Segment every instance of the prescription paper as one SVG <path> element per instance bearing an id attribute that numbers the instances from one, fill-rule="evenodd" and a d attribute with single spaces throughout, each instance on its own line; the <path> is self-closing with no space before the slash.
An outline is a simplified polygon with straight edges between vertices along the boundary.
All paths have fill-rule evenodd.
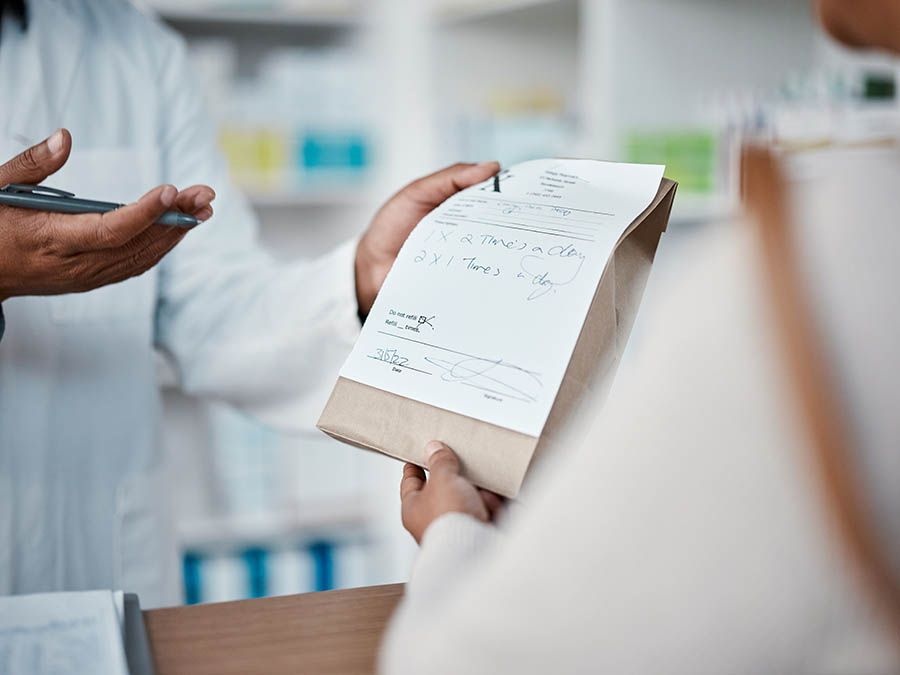
<path id="1" fill-rule="evenodd" d="M 379 295 L 353 351 L 340 373 L 343 378 L 534 437 L 539 437 L 555 400 L 599 280 L 623 233 L 655 198 L 663 175 L 663 166 L 609 163 L 589 160 L 538 160 L 514 166 L 500 176 L 456 194 L 420 222 L 405 243 Z"/>

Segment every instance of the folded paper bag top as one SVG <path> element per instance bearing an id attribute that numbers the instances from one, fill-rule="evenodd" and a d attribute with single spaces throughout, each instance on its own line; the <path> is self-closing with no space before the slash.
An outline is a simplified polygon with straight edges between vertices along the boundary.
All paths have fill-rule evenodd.
<path id="1" fill-rule="evenodd" d="M 599 201 L 578 180 L 599 165 L 601 173 L 640 167 L 582 160 L 543 160 L 514 167 L 499 180 L 500 194 L 494 181 L 463 191 L 423 219 L 405 245 L 317 424 L 322 431 L 347 443 L 424 466 L 425 443 L 438 438 L 458 453 L 465 475 L 477 485 L 511 498 L 517 496 L 533 459 L 567 443 L 566 435 L 579 415 L 591 415 L 608 390 L 629 336 L 661 234 L 665 232 L 677 185 L 648 172 L 625 174 L 621 181 L 631 181 L 631 175 L 656 184 L 644 201 L 636 187 L 633 195 L 604 194 L 595 208 L 579 208 Z M 531 359 L 531 352 L 546 351 L 555 347 L 558 354 Z M 572 331 L 571 345 L 566 345 L 566 330 Z M 561 368 L 555 381 L 553 367 Z"/>

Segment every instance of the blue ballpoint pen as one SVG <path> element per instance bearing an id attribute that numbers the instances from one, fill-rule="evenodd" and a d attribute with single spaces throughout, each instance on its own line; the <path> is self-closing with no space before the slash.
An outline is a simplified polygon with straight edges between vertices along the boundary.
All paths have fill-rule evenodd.
<path id="1" fill-rule="evenodd" d="M 14 207 L 53 212 L 74 214 L 93 213 L 103 213 L 115 210 L 123 206 L 123 204 L 75 198 L 75 194 L 49 187 L 20 184 L 10 184 L 0 188 L 0 204 Z M 200 221 L 190 215 L 174 211 L 170 211 L 163 214 L 156 222 L 160 224 L 188 229 L 197 226 Z"/>

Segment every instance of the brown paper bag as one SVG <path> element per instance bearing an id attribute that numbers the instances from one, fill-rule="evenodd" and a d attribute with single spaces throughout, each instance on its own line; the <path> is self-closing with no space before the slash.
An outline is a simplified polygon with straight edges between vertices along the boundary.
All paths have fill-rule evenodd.
<path id="1" fill-rule="evenodd" d="M 661 234 L 666 229 L 677 185 L 664 178 L 653 202 L 631 225 L 620 240 L 602 276 L 546 424 L 539 439 L 340 377 L 316 426 L 332 437 L 359 447 L 378 451 L 398 459 L 424 465 L 424 448 L 429 440 L 441 440 L 451 447 L 460 458 L 464 475 L 475 484 L 508 497 L 517 496 L 535 454 L 552 452 L 569 420 L 577 413 L 587 391 L 608 391 L 632 327 Z"/>

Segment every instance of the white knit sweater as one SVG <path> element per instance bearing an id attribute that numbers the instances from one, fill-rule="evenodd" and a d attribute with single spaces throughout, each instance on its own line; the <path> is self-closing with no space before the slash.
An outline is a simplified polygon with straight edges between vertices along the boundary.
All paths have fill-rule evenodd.
<path id="1" fill-rule="evenodd" d="M 754 239 L 748 227 L 731 227 L 712 232 L 683 260 L 681 279 L 655 316 L 638 319 L 643 345 L 633 370 L 621 373 L 603 414 L 576 427 L 570 453 L 544 469 L 519 506 L 495 529 L 462 514 L 445 515 L 429 527 L 405 599 L 389 628 L 379 666 L 384 675 L 498 673 L 673 673 L 691 675 L 734 673 L 899 673 L 900 667 L 888 636 L 851 571 L 843 546 L 825 518 L 804 435 L 781 372 Z M 866 429 L 880 433 L 864 459 L 887 531 L 900 532 L 900 430 L 893 407 L 900 398 L 900 370 L 895 352 L 900 325 L 896 298 L 887 313 L 883 304 L 876 323 L 842 331 L 840 317 L 826 317 L 833 346 L 853 355 L 847 390 L 870 416 Z M 823 228 L 809 253 L 810 276 L 833 309 L 841 303 L 855 317 L 861 294 L 893 295 L 898 285 L 882 277 L 900 246 L 895 219 L 865 225 L 879 245 L 856 243 L 848 228 Z M 892 553 L 900 559 L 900 537 L 892 537 Z"/>

